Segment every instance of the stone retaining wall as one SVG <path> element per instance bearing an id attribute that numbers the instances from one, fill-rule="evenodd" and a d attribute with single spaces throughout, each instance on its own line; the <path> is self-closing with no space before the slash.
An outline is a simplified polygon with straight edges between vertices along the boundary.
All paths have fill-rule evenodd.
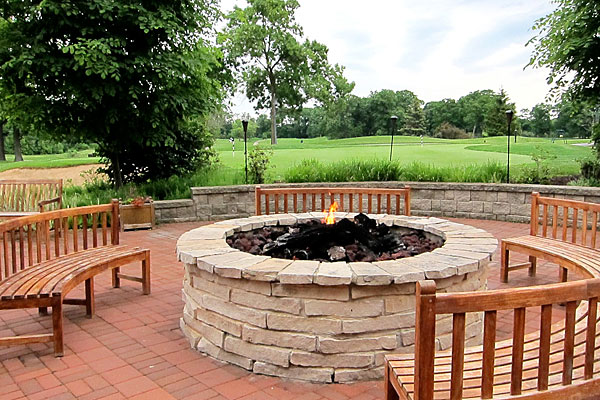
<path id="1" fill-rule="evenodd" d="M 173 222 L 186 222 L 198 220 L 196 210 L 192 199 L 187 199 L 183 200 L 171 200 L 155 201 L 155 220 L 160 223 Z"/>
<path id="2" fill-rule="evenodd" d="M 262 185 L 266 187 L 315 187 L 322 186 L 345 187 L 381 187 L 398 188 L 407 184 L 412 187 L 412 199 L 411 204 L 413 215 L 435 216 L 497 220 L 515 222 L 529 222 L 531 192 L 538 191 L 544 196 L 557 197 L 600 203 L 600 188 L 565 186 L 496 184 L 462 183 L 386 182 L 353 182 L 349 183 L 313 183 Z M 254 185 L 203 187 L 192 188 L 192 199 L 184 200 L 160 201 L 155 202 L 157 222 L 170 222 L 220 220 L 243 217 L 254 215 Z"/>
<path id="3" fill-rule="evenodd" d="M 186 272 L 184 280 L 183 298 L 185 305 L 180 327 L 190 342 L 191 347 L 220 360 L 234 364 L 257 373 L 325 383 L 377 379 L 383 376 L 384 355 L 390 352 L 414 352 L 415 298 L 415 283 L 384 286 L 319 286 L 296 285 L 226 278 L 203 271 L 193 264 L 185 264 Z M 472 272 L 435 281 L 440 292 L 483 290 L 486 285 L 486 268 Z M 437 346 L 439 350 L 450 348 L 452 341 L 452 315 L 436 321 Z M 479 314 L 468 314 L 466 330 L 467 345 L 481 344 L 482 319 Z"/>

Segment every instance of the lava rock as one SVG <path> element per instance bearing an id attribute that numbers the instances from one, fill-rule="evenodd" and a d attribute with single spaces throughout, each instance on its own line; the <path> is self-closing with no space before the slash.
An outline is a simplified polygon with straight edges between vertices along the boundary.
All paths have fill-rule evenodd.
<path id="1" fill-rule="evenodd" d="M 344 247 L 340 246 L 334 246 L 330 248 L 329 248 L 327 252 L 331 261 L 340 261 L 345 259 L 346 257 L 346 250 Z"/>

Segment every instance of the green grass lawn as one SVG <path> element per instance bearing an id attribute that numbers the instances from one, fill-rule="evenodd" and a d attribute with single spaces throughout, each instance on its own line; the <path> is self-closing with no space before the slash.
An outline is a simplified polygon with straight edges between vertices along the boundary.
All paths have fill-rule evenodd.
<path id="1" fill-rule="evenodd" d="M 501 137 L 455 140 L 424 138 L 424 145 L 421 146 L 419 137 L 394 136 L 393 159 L 408 164 L 416 161 L 426 164 L 433 164 L 439 166 L 457 166 L 490 162 L 506 163 L 507 137 Z M 390 136 L 375 136 L 335 140 L 325 138 L 305 139 L 279 139 L 278 144 L 272 147 L 274 152 L 272 160 L 272 175 L 275 180 L 280 180 L 285 170 L 304 159 L 315 159 L 325 163 L 351 159 L 389 159 L 390 149 Z M 588 156 L 591 152 L 590 147 L 574 146 L 572 145 L 586 140 L 569 140 L 567 144 L 558 140 L 553 143 L 549 139 L 519 137 L 516 145 L 511 137 L 511 165 L 517 167 L 521 165 L 535 165 L 531 156 L 543 150 L 554 157 L 549 160 L 557 174 L 569 175 L 578 173 L 579 167 L 577 160 Z M 214 145 L 223 166 L 234 169 L 244 169 L 244 142 L 236 139 L 235 154 L 231 150 L 231 145 L 228 140 L 219 139 Z M 268 148 L 271 142 L 267 139 L 248 139 L 249 150 L 255 142 Z"/>
<path id="2" fill-rule="evenodd" d="M 7 161 L 0 162 L 0 171 L 3 171 L 16 168 L 43 168 L 64 167 L 91 164 L 96 164 L 100 162 L 100 157 L 88 157 L 88 154 L 93 150 L 86 150 L 75 153 L 71 153 L 44 155 L 23 155 L 24 161 L 22 162 L 14 162 L 14 155 L 10 154 L 6 154 Z"/>
<path id="3" fill-rule="evenodd" d="M 346 139 L 330 140 L 326 138 L 302 139 L 281 138 L 276 146 L 272 146 L 274 153 L 269 174 L 270 180 L 281 181 L 287 169 L 305 159 L 314 159 L 324 163 L 329 163 L 347 160 L 388 160 L 390 151 L 390 136 L 373 136 Z M 396 136 L 394 140 L 393 159 L 403 164 L 409 164 L 415 162 L 442 167 L 476 165 L 490 162 L 506 163 L 506 137 L 481 138 L 458 140 L 449 140 L 425 137 L 423 147 L 419 137 Z M 558 140 L 553 143 L 549 139 L 519 137 L 516 144 L 511 140 L 511 165 L 517 173 L 521 166 L 536 165 L 531 157 L 537 154 L 544 154 L 554 175 L 570 175 L 579 173 L 579 160 L 590 155 L 592 151 L 591 147 L 573 146 L 574 143 L 588 141 L 569 139 L 567 143 Z M 222 165 L 217 171 L 198 178 L 197 184 L 217 185 L 237 182 L 243 178 L 244 164 L 244 142 L 236 139 L 235 154 L 231 150 L 231 145 L 228 140 L 220 139 L 214 143 Z M 42 168 L 61 167 L 99 163 L 99 157 L 88 157 L 90 150 L 80 152 L 54 155 L 26 155 L 24 162 L 14 163 L 12 155 L 7 155 L 8 161 L 0 163 L 0 171 L 16 168 Z M 269 139 L 259 139 L 253 138 L 248 140 L 249 150 L 256 142 L 265 147 L 271 147 Z"/>

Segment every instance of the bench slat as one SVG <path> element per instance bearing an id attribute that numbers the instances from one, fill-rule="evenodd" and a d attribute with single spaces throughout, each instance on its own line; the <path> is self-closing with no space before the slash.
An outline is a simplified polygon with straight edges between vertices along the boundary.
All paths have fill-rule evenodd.
<path id="1" fill-rule="evenodd" d="M 577 301 L 571 301 L 566 304 L 565 319 L 565 338 L 564 345 L 563 368 L 563 375 L 562 382 L 564 386 L 572 383 L 573 365 L 575 330 L 575 312 L 577 305 Z"/>
<path id="2" fill-rule="evenodd" d="M 493 394 L 494 376 L 494 363 L 495 353 L 496 333 L 497 311 L 485 311 L 484 322 L 483 356 L 482 361 L 482 373 L 481 396 L 483 399 L 487 399 L 491 398 Z"/>
<path id="3" fill-rule="evenodd" d="M 548 387 L 548 379 L 550 360 L 550 346 L 551 332 L 552 310 L 552 304 L 547 304 L 541 306 L 540 331 L 540 341 L 538 377 L 538 390 L 546 390 Z"/>
<path id="4" fill-rule="evenodd" d="M 595 343 L 597 320 L 597 310 L 598 298 L 594 297 L 589 300 L 588 307 L 588 315 L 586 337 L 586 348 L 585 371 L 585 379 L 591 379 L 593 376 L 593 369 L 595 349 Z"/>
<path id="5" fill-rule="evenodd" d="M 450 398 L 454 400 L 462 399 L 463 383 L 464 353 L 465 341 L 465 313 L 454 313 L 453 318 L 452 345 L 452 360 L 451 377 Z"/>

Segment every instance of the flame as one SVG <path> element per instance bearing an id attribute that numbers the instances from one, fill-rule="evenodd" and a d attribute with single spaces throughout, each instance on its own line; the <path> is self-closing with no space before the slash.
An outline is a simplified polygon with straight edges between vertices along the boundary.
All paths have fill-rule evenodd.
<path id="1" fill-rule="evenodd" d="M 334 214 L 338 208 L 338 206 L 337 202 L 334 202 L 329 209 L 327 216 L 323 219 L 321 221 L 322 223 L 327 224 L 335 224 L 335 218 Z M 324 212 L 328 212 L 326 211 L 324 210 Z"/>

